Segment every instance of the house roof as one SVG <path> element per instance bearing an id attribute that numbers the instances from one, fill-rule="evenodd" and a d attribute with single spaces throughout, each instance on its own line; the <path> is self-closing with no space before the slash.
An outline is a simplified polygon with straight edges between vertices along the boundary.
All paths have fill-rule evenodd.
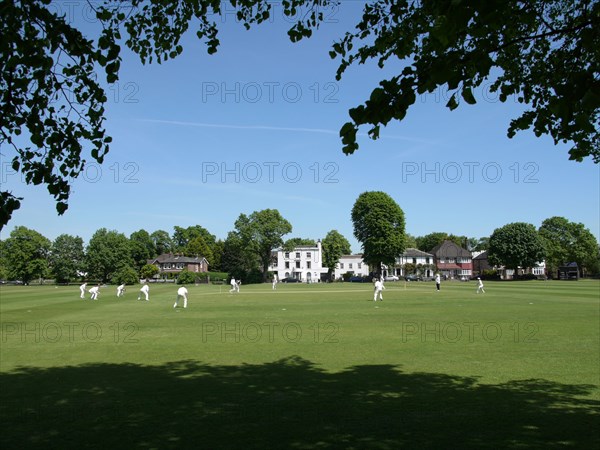
<path id="1" fill-rule="evenodd" d="M 354 254 L 350 255 L 343 255 L 339 258 L 342 259 L 361 259 L 362 261 L 363 255 L 361 254 Z"/>
<path id="2" fill-rule="evenodd" d="M 440 269 L 461 269 L 463 268 L 454 263 L 438 263 L 437 268 Z"/>
<path id="3" fill-rule="evenodd" d="M 478 254 L 478 255 L 473 257 L 473 260 L 486 260 L 488 259 L 488 255 L 487 251 L 484 251 Z"/>
<path id="4" fill-rule="evenodd" d="M 433 248 L 430 252 L 438 258 L 443 257 L 463 257 L 470 258 L 472 257 L 471 253 L 467 250 L 459 246 L 453 242 L 446 239 L 445 241 Z"/>
<path id="5" fill-rule="evenodd" d="M 149 264 L 164 263 L 199 263 L 203 262 L 207 263 L 207 260 L 203 256 L 189 257 L 181 255 L 172 254 L 171 252 L 166 254 L 162 254 L 155 258 L 147 261 Z"/>
<path id="6" fill-rule="evenodd" d="M 433 254 L 425 252 L 415 248 L 408 248 L 399 256 L 402 257 L 433 257 Z"/>

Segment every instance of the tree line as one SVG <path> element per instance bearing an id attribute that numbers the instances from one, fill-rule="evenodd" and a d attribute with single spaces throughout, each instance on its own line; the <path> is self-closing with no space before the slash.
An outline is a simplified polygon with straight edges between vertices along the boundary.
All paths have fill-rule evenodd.
<path id="1" fill-rule="evenodd" d="M 37 231 L 21 226 L 15 227 L 7 239 L 0 242 L 0 279 L 21 280 L 24 284 L 36 279 L 54 278 L 57 283 L 67 283 L 87 279 L 113 283 L 135 283 L 141 278 L 149 278 L 157 274 L 157 268 L 148 261 L 164 253 L 206 258 L 212 272 L 224 272 L 247 283 L 268 281 L 268 269 L 273 260 L 273 250 L 280 248 L 290 251 L 300 245 L 317 245 L 314 239 L 295 237 L 284 240 L 292 231 L 292 225 L 275 208 L 240 215 L 225 240 L 218 239 L 200 224 L 184 228 L 175 225 L 172 234 L 164 230 L 149 231 L 142 229 L 134 232 L 128 237 L 117 230 L 97 229 L 85 247 L 81 237 L 62 233 L 52 242 Z M 490 264 L 511 269 L 531 267 L 545 259 L 549 274 L 555 274 L 559 266 L 568 262 L 576 262 L 584 274 L 600 274 L 600 250 L 596 238 L 583 224 L 570 222 L 565 217 L 554 217 L 544 220 L 538 230 L 531 224 L 520 222 L 507 224 L 495 230 L 490 237 L 472 238 L 439 232 L 416 237 L 406 233 L 404 214 L 399 205 L 385 192 L 365 192 L 358 197 L 351 212 L 354 235 L 361 244 L 364 262 L 376 273 L 381 273 L 382 265 L 394 265 L 397 257 L 408 247 L 428 252 L 447 239 L 470 251 L 487 251 Z M 336 230 L 330 230 L 322 240 L 323 266 L 328 268 L 330 277 L 341 256 L 352 253 L 349 241 Z"/>

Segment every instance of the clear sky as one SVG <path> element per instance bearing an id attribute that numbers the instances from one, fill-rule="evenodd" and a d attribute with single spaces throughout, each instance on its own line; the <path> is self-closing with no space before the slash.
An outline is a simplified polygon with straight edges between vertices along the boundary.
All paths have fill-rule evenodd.
<path id="1" fill-rule="evenodd" d="M 343 2 L 340 9 L 326 11 L 326 21 L 312 38 L 293 45 L 285 33 L 291 25 L 276 4 L 272 21 L 246 32 L 231 13 L 219 22 L 221 47 L 211 56 L 191 31 L 184 40 L 184 54 L 161 65 L 144 66 L 129 52 L 124 50 L 119 83 L 107 89 L 107 132 L 115 138 L 104 164 L 89 163 L 85 176 L 75 180 L 68 210 L 62 217 L 55 213 L 55 203 L 44 187 L 27 187 L 6 163 L 13 157 L 9 149 L 2 149 L 2 188 L 26 198 L 2 233 L 3 240 L 15 226 L 22 225 L 35 229 L 50 239 L 64 233 L 81 236 L 86 242 L 101 226 L 129 234 L 140 229 L 173 231 L 173 226 L 201 225 L 223 240 L 240 214 L 275 207 L 294 227 L 289 237 L 323 238 L 330 229 L 336 229 L 349 239 L 355 253 L 361 249 L 354 237 L 349 213 L 360 192 L 380 189 L 394 198 L 406 214 L 406 232 L 419 236 L 438 230 L 473 237 L 489 236 L 497 227 L 520 220 L 539 226 L 544 219 L 557 215 L 585 225 L 597 238 L 600 233 L 600 167 L 589 160 L 579 163 L 568 160 L 568 145 L 555 146 L 549 137 L 536 138 L 531 131 L 522 132 L 512 139 L 505 137 L 509 122 L 523 110 L 515 98 L 501 104 L 486 86 L 476 91 L 477 105 L 462 105 L 451 113 L 445 106 L 448 96 L 442 91 L 420 97 L 403 122 L 383 127 L 380 140 L 371 141 L 363 128 L 356 154 L 344 156 L 338 130 L 348 119 L 348 109 L 363 103 L 380 80 L 397 72 L 398 62 L 381 71 L 374 63 L 350 67 L 339 82 L 334 79 L 338 61 L 329 59 L 330 46 L 357 22 L 362 2 Z M 91 17 L 86 2 L 66 2 L 55 5 L 92 36 L 98 25 Z"/>

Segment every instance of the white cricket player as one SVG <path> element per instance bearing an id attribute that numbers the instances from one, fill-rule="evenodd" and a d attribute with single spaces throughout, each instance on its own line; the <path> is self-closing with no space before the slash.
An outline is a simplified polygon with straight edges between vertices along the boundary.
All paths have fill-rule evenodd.
<path id="1" fill-rule="evenodd" d="M 484 286 L 482 281 L 480 277 L 477 278 L 478 282 L 476 294 L 477 292 L 477 294 L 481 292 L 484 293 L 485 293 Z"/>
<path id="2" fill-rule="evenodd" d="M 85 282 L 81 285 L 80 286 L 80 297 L 81 299 L 85 299 L 85 293 L 87 285 L 87 282 Z"/>
<path id="3" fill-rule="evenodd" d="M 117 288 L 117 297 L 121 297 L 124 295 L 125 291 L 125 283 L 121 283 Z"/>
<path id="4" fill-rule="evenodd" d="M 274 274 L 273 276 L 272 289 L 275 290 L 276 290 L 276 288 L 278 281 L 277 274 Z"/>
<path id="5" fill-rule="evenodd" d="M 378 279 L 375 281 L 374 288 L 374 301 L 377 301 L 378 294 L 379 296 L 380 301 L 383 301 L 382 292 L 385 288 L 385 287 L 382 282 Z"/>
<path id="6" fill-rule="evenodd" d="M 439 291 L 440 291 L 441 279 L 441 277 L 439 273 L 437 273 L 435 277 L 436 288 L 436 292 Z"/>
<path id="7" fill-rule="evenodd" d="M 91 295 L 91 300 L 96 300 L 98 299 L 99 291 L 99 285 L 93 287 L 88 291 Z"/>
<path id="8" fill-rule="evenodd" d="M 149 286 L 147 283 L 143 283 L 145 284 L 140 288 L 140 291 L 138 295 L 138 300 L 141 300 L 142 293 L 145 297 L 145 301 L 149 301 Z"/>
<path id="9" fill-rule="evenodd" d="M 229 292 L 231 293 L 234 292 L 239 292 L 239 285 L 241 281 L 242 280 L 234 280 L 236 279 L 232 277 L 231 281 L 230 282 L 231 288 Z"/>
<path id="10" fill-rule="evenodd" d="M 180 297 L 181 298 L 183 298 L 183 307 L 187 309 L 187 296 L 188 292 L 187 287 L 183 286 L 177 289 L 177 297 L 176 301 L 173 306 L 175 309 L 178 305 Z"/>

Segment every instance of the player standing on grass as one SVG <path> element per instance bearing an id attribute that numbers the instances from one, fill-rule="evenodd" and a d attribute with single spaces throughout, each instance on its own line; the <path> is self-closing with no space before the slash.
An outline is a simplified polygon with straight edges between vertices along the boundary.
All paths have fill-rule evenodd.
<path id="1" fill-rule="evenodd" d="M 87 282 L 85 282 L 81 285 L 80 286 L 80 297 L 81 299 L 85 299 L 85 293 L 87 285 Z"/>
<path id="2" fill-rule="evenodd" d="M 272 288 L 274 290 L 276 290 L 276 286 L 278 282 L 277 274 L 275 274 L 273 275 Z"/>
<path id="3" fill-rule="evenodd" d="M 140 291 L 138 295 L 138 300 L 141 300 L 142 293 L 145 297 L 145 301 L 149 301 L 149 286 L 147 283 L 143 283 L 145 284 L 140 288 Z"/>
<path id="4" fill-rule="evenodd" d="M 99 285 L 96 285 L 89 290 L 89 292 L 91 295 L 91 300 L 96 300 L 98 299 L 99 291 Z"/>
<path id="5" fill-rule="evenodd" d="M 440 291 L 441 279 L 441 277 L 439 273 L 437 273 L 435 277 L 436 289 L 436 291 Z"/>
<path id="6" fill-rule="evenodd" d="M 477 290 L 476 292 L 477 294 L 481 292 L 484 293 L 486 293 L 485 292 L 484 288 L 483 283 L 480 277 L 477 278 L 478 282 Z"/>
<path id="7" fill-rule="evenodd" d="M 117 297 L 122 297 L 124 295 L 125 289 L 125 283 L 121 283 L 117 288 Z"/>
<path id="8" fill-rule="evenodd" d="M 180 298 L 183 298 L 183 307 L 187 309 L 187 296 L 188 292 L 187 287 L 183 286 L 178 289 L 176 302 L 174 303 L 173 308 L 177 308 L 178 304 Z"/>
<path id="9" fill-rule="evenodd" d="M 374 288 L 374 301 L 377 301 L 377 296 L 379 295 L 380 302 L 381 301 L 383 301 L 382 292 L 385 288 L 385 287 L 382 282 L 378 279 L 375 281 Z"/>

